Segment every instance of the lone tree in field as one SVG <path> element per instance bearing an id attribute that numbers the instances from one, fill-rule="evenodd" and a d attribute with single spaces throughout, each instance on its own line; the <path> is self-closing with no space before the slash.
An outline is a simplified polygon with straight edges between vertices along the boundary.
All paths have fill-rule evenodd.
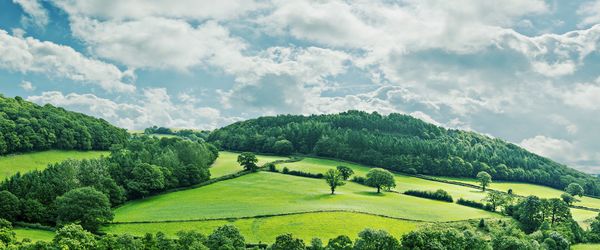
<path id="1" fill-rule="evenodd" d="M 62 225 L 70 223 L 77 222 L 85 229 L 94 232 L 96 232 L 101 224 L 109 222 L 113 219 L 113 213 L 110 206 L 110 203 L 106 195 L 98 191 L 91 187 L 75 188 L 56 199 L 57 215 L 57 224 Z"/>
<path id="2" fill-rule="evenodd" d="M 481 186 L 483 191 L 485 191 L 487 186 L 492 182 L 492 177 L 486 172 L 484 171 L 482 171 L 478 173 L 476 177 L 479 182 Z"/>
<path id="3" fill-rule="evenodd" d="M 251 171 L 255 171 L 259 168 L 256 164 L 258 161 L 254 153 L 249 152 L 245 152 L 245 153 L 240 154 L 237 159 L 237 162 L 246 170 Z"/>
<path id="4" fill-rule="evenodd" d="M 378 168 L 373 168 L 367 173 L 366 178 L 365 184 L 372 187 L 376 187 L 377 189 L 377 193 L 380 193 L 382 187 L 383 188 L 391 188 L 395 187 L 395 180 L 393 175 L 388 171 L 384 169 Z"/>
<path id="5" fill-rule="evenodd" d="M 331 190 L 331 194 L 334 194 L 335 190 L 338 186 L 342 186 L 345 185 L 345 184 L 342 173 L 338 170 L 334 169 L 330 169 L 324 174 L 324 178 Z"/>
<path id="6" fill-rule="evenodd" d="M 582 197 L 584 194 L 584 189 L 577 183 L 570 183 L 565 189 L 566 192 L 573 196 L 577 196 Z"/>
<path id="7" fill-rule="evenodd" d="M 337 166 L 337 169 L 340 173 L 343 178 L 343 180 L 348 180 L 350 176 L 354 174 L 354 172 L 351 168 L 344 166 Z"/>
<path id="8" fill-rule="evenodd" d="M 566 203 L 569 205 L 570 205 L 574 202 L 577 201 L 571 194 L 567 193 L 563 193 L 562 195 L 561 193 L 561 199 Z"/>

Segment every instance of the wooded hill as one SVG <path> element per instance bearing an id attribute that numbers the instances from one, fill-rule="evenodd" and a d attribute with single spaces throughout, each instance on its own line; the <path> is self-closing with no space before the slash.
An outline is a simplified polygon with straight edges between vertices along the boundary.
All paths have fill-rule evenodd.
<path id="1" fill-rule="evenodd" d="M 49 104 L 42 106 L 23 100 L 21 97 L 9 98 L 0 95 L 0 154 L 34 151 L 50 149 L 102 150 L 108 150 L 112 144 L 124 143 L 129 136 L 126 130 L 116 127 L 101 119 L 55 107 Z"/>
<path id="2" fill-rule="evenodd" d="M 339 114 L 302 116 L 298 115 L 282 115 L 274 117 L 263 117 L 235 123 L 214 131 L 209 137 L 209 141 L 225 149 L 232 150 L 284 154 L 296 153 L 309 154 L 346 160 L 406 173 L 463 177 L 473 177 L 480 171 L 487 171 L 496 180 L 518 181 L 539 184 L 561 189 L 574 182 L 579 183 L 588 195 L 600 195 L 599 179 L 530 152 L 520 147 L 497 138 L 491 138 L 477 133 L 444 128 L 427 123 L 407 115 L 396 114 L 384 115 L 359 111 L 350 111 Z"/>

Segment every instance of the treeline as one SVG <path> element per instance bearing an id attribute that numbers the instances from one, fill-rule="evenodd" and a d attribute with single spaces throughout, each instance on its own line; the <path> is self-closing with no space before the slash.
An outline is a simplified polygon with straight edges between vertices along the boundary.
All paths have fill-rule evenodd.
<path id="1" fill-rule="evenodd" d="M 51 149 L 101 150 L 108 150 L 112 144 L 122 143 L 126 141 L 129 135 L 124 129 L 118 128 L 101 119 L 94 118 L 80 113 L 72 112 L 48 104 L 41 106 L 24 100 L 20 97 L 7 98 L 0 95 L 0 154 L 4 154 Z"/>
<path id="2" fill-rule="evenodd" d="M 144 129 L 144 134 L 149 135 L 155 134 L 174 135 L 182 137 L 187 138 L 194 141 L 201 140 L 199 139 L 205 140 L 207 139 L 210 132 L 209 131 L 205 131 L 188 129 L 174 130 L 170 128 L 153 126 L 148 128 Z"/>
<path id="3" fill-rule="evenodd" d="M 111 149 L 110 157 L 93 160 L 70 160 L 51 165 L 44 170 L 15 175 L 0 183 L 0 200 L 11 203 L 7 207 L 15 208 L 9 216 L 3 215 L 3 209 L 0 205 L 0 216 L 13 221 L 21 221 L 51 225 L 62 224 L 78 220 L 87 230 L 96 230 L 100 223 L 112 220 L 111 207 L 132 199 L 142 198 L 168 189 L 196 184 L 208 180 L 210 176 L 209 167 L 217 157 L 218 151 L 214 146 L 203 142 L 194 142 L 177 138 L 158 138 L 143 136 L 130 139 L 127 143 L 114 145 Z M 85 202 L 92 199 L 98 202 Z M 108 210 L 110 214 L 103 213 Z"/>
<path id="4" fill-rule="evenodd" d="M 442 128 L 405 115 L 397 114 L 383 115 L 358 111 L 350 111 L 338 114 L 302 116 L 294 115 L 282 115 L 274 117 L 263 117 L 236 123 L 210 133 L 208 140 L 225 149 L 285 154 L 293 153 L 312 154 L 346 160 L 407 173 L 464 177 L 473 177 L 482 170 L 490 173 L 495 180 L 517 181 L 540 184 L 560 189 L 564 189 L 570 183 L 579 183 L 588 195 L 600 195 L 600 187 L 598 178 L 575 170 L 529 152 L 513 144 L 476 133 Z"/>

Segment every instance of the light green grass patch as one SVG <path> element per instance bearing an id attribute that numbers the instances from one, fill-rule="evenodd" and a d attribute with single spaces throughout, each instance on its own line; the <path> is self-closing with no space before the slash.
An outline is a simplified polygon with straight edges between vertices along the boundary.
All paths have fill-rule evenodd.
<path id="1" fill-rule="evenodd" d="M 395 190 L 402 192 L 409 190 L 423 190 L 434 191 L 438 189 L 442 189 L 448 192 L 455 200 L 459 198 L 480 201 L 485 197 L 485 193 L 477 189 L 451 184 L 444 183 L 398 174 L 394 174 L 396 182 L 396 186 Z M 302 161 L 278 164 L 277 168 L 281 171 L 285 167 L 291 170 L 298 170 L 311 173 L 324 173 L 329 169 L 342 165 L 352 168 L 356 175 L 364 177 L 371 168 L 362 165 L 333 160 L 314 158 L 304 158 Z"/>
<path id="2" fill-rule="evenodd" d="M 211 178 L 215 178 L 226 175 L 236 173 L 243 170 L 243 169 L 237 161 L 238 153 L 223 151 L 221 151 L 218 158 L 213 164 L 210 169 L 211 174 Z M 259 160 L 257 164 L 260 165 L 277 160 L 282 160 L 287 159 L 287 157 L 275 156 L 260 155 L 256 155 L 258 160 Z"/>
<path id="3" fill-rule="evenodd" d="M 571 211 L 573 219 L 578 222 L 578 223 L 581 227 L 585 229 L 589 229 L 589 227 L 594 218 L 599 214 L 598 212 L 581 209 L 571 208 Z"/>
<path id="4" fill-rule="evenodd" d="M 43 230 L 39 229 L 23 228 L 16 228 L 13 230 L 16 234 L 16 238 L 20 241 L 24 239 L 29 239 L 33 242 L 40 241 L 52 241 L 54 237 L 55 233 L 51 231 Z"/>
<path id="5" fill-rule="evenodd" d="M 415 220 L 434 221 L 449 221 L 500 216 L 494 213 L 450 203 L 420 198 L 388 192 L 376 195 L 375 189 L 353 183 L 349 183 L 339 188 L 336 195 L 330 195 L 328 186 L 323 180 L 299 177 L 267 172 L 258 172 L 233 179 L 219 182 L 203 187 L 160 195 L 141 200 L 129 202 L 115 210 L 115 221 L 149 221 L 182 220 L 217 218 L 236 218 L 250 216 L 315 211 L 330 211 L 335 210 L 354 211 L 371 213 Z"/>
<path id="6" fill-rule="evenodd" d="M 397 237 L 415 229 L 420 223 L 381 217 L 373 215 L 344 212 L 319 212 L 305 214 L 287 215 L 261 218 L 241 219 L 233 221 L 222 220 L 212 221 L 166 223 L 132 224 L 113 224 L 103 229 L 104 232 L 118 234 L 126 233 L 141 236 L 147 233 L 154 233 L 161 231 L 173 237 L 176 232 L 183 230 L 195 230 L 206 235 L 210 234 L 215 228 L 227 224 L 232 224 L 239 228 L 246 241 L 252 243 L 272 243 L 279 234 L 291 233 L 296 237 L 301 238 L 308 244 L 313 237 L 320 237 L 326 245 L 328 239 L 341 235 L 347 235 L 354 239 L 360 231 L 366 228 L 382 229 Z"/>
<path id="7" fill-rule="evenodd" d="M 596 250 L 600 249 L 600 244 L 575 244 L 577 245 L 572 245 L 570 249 L 573 250 Z"/>
<path id="8" fill-rule="evenodd" d="M 110 155 L 108 151 L 74 151 L 50 150 L 49 151 L 37 152 L 9 155 L 0 157 L 0 181 L 19 172 L 23 173 L 34 170 L 40 170 L 46 168 L 48 164 L 60 162 L 69 159 L 87 159 L 98 158 L 102 155 L 106 156 Z"/>
<path id="9" fill-rule="evenodd" d="M 549 187 L 533 184 L 526 183 L 510 182 L 494 181 L 490 184 L 489 188 L 496 190 L 503 191 L 507 191 L 512 188 L 514 194 L 523 196 L 534 195 L 543 198 L 561 198 L 559 196 L 565 192 L 563 191 Z M 600 199 L 593 198 L 584 196 L 585 197 L 577 197 L 575 198 L 581 201 L 573 203 L 575 205 L 587 207 L 600 209 Z M 467 178 L 438 177 L 437 177 L 436 178 L 451 180 L 477 185 L 480 185 L 475 179 Z"/>

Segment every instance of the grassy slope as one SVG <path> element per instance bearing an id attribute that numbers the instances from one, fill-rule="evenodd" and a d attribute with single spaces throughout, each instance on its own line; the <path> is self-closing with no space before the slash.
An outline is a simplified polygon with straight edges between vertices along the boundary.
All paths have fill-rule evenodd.
<path id="1" fill-rule="evenodd" d="M 571 246 L 571 250 L 595 250 L 600 249 L 600 244 L 576 244 Z"/>
<path id="2" fill-rule="evenodd" d="M 51 231 L 42 230 L 38 229 L 22 228 L 15 228 L 14 231 L 16 234 L 16 236 L 19 241 L 24 239 L 27 238 L 33 241 L 33 242 L 38 241 L 52 241 L 53 237 L 54 237 L 55 233 Z"/>
<path id="3" fill-rule="evenodd" d="M 343 212 L 321 212 L 315 213 L 259 218 L 243 219 L 232 221 L 223 220 L 213 221 L 191 222 L 162 223 L 142 224 L 124 224 L 112 225 L 104 229 L 105 232 L 116 233 L 116 234 L 127 233 L 141 236 L 147 232 L 154 233 L 162 231 L 169 235 L 174 235 L 177 231 L 186 230 L 195 230 L 209 235 L 216 227 L 227 224 L 233 224 L 240 229 L 247 242 L 257 243 L 262 242 L 272 243 L 276 236 L 285 233 L 291 233 L 297 237 L 302 238 L 307 243 L 315 236 L 319 236 L 326 243 L 327 240 L 342 234 L 346 234 L 353 238 L 364 228 L 384 229 L 397 237 L 416 228 L 418 223 L 407 221 L 387 218 L 371 215 Z"/>
<path id="4" fill-rule="evenodd" d="M 0 180 L 13 175 L 18 172 L 22 173 L 38 169 L 43 169 L 50 163 L 56 163 L 68 159 L 84 159 L 97 158 L 103 155 L 108 156 L 108 151 L 71 151 L 49 150 L 50 151 L 37 152 L 4 156 L 0 156 Z"/>
<path id="5" fill-rule="evenodd" d="M 374 189 L 356 184 L 350 183 L 340 188 L 337 195 L 330 195 L 326 183 L 322 180 L 291 176 L 273 173 L 260 172 L 220 182 L 199 188 L 155 196 L 147 199 L 130 202 L 120 207 L 115 210 L 115 221 L 155 221 L 237 217 L 324 210 L 343 210 L 367 212 L 416 220 L 439 221 L 448 221 L 484 217 L 494 217 L 499 215 L 454 204 L 391 193 L 375 194 Z"/>
<path id="6" fill-rule="evenodd" d="M 238 153 L 223 151 L 219 152 L 219 156 L 215 162 L 211 167 L 210 171 L 211 173 L 211 177 L 214 178 L 229 174 L 235 173 L 244 170 L 237 162 Z M 259 162 L 256 164 L 260 165 L 277 160 L 282 160 L 287 159 L 287 157 L 275 156 L 257 155 Z"/>

